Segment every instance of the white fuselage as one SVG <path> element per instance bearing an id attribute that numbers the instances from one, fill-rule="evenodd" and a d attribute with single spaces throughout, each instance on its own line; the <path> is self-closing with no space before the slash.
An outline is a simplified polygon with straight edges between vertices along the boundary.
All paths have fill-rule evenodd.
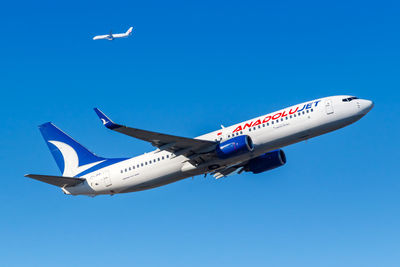
<path id="1" fill-rule="evenodd" d="M 105 35 L 98 35 L 94 37 L 93 36 L 93 40 L 101 40 L 103 39 L 108 40 L 112 40 L 120 38 L 124 38 L 129 37 L 132 33 L 133 27 L 130 27 L 127 32 L 123 33 L 112 34 L 112 33 Z"/>
<path id="2" fill-rule="evenodd" d="M 182 155 L 175 155 L 170 152 L 157 150 L 122 161 L 91 173 L 86 174 L 81 178 L 86 178 L 85 182 L 73 187 L 64 188 L 64 193 L 76 195 L 90 195 L 126 193 L 148 189 L 171 183 L 186 178 L 210 172 L 210 166 L 228 167 L 243 162 L 261 155 L 269 151 L 302 141 L 343 127 L 355 122 L 365 115 L 374 106 L 370 100 L 356 99 L 345 103 L 343 99 L 350 97 L 341 95 L 323 98 L 303 103 L 274 112 L 197 137 L 197 139 L 216 141 L 224 141 L 238 135 L 249 135 L 254 142 L 254 150 L 243 155 L 226 159 L 217 159 L 195 166 L 188 162 L 186 157 Z"/>

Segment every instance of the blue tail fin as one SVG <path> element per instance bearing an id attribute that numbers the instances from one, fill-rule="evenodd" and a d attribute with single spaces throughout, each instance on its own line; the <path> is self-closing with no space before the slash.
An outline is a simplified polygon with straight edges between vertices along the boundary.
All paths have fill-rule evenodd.
<path id="1" fill-rule="evenodd" d="M 63 176 L 73 177 L 78 174 L 81 173 L 106 160 L 105 158 L 99 157 L 94 154 L 80 144 L 58 128 L 50 122 L 43 124 L 39 126 L 40 131 L 48 146 Z"/>

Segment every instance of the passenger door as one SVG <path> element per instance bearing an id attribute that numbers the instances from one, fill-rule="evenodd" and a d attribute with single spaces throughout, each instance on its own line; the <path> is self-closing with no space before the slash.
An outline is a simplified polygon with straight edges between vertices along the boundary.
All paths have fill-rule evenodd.
<path id="1" fill-rule="evenodd" d="M 326 101 L 325 99 L 325 104 L 326 114 L 329 115 L 334 113 L 333 107 L 332 105 L 332 101 L 331 99 L 327 99 Z"/>

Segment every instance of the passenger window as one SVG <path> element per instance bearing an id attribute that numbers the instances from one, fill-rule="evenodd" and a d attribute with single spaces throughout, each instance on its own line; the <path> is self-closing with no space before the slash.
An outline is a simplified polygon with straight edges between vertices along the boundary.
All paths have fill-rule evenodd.
<path id="1" fill-rule="evenodd" d="M 147 162 L 145 162 L 145 165 L 147 165 Z"/>
<path id="2" fill-rule="evenodd" d="M 135 169 L 135 166 L 133 166 L 132 169 Z"/>
<path id="3" fill-rule="evenodd" d="M 242 130 L 241 132 L 240 130 L 240 134 L 243 134 Z"/>
<path id="4" fill-rule="evenodd" d="M 290 115 L 290 120 L 292 117 L 292 115 Z"/>
<path id="5" fill-rule="evenodd" d="M 247 129 L 250 131 L 251 131 L 251 128 Z"/>
<path id="6" fill-rule="evenodd" d="M 286 117 L 286 120 L 288 120 L 288 117 Z"/>
<path id="7" fill-rule="evenodd" d="M 169 155 L 165 156 L 168 158 L 169 158 Z"/>
<path id="8" fill-rule="evenodd" d="M 267 123 L 267 126 L 269 126 L 269 123 Z"/>
<path id="9" fill-rule="evenodd" d="M 296 117 L 296 114 L 292 115 L 295 117 Z"/>
<path id="10" fill-rule="evenodd" d="M 121 170 L 121 173 L 123 173 L 123 170 Z"/>
<path id="11" fill-rule="evenodd" d="M 158 158 L 158 161 L 160 161 L 160 158 Z"/>
<path id="12" fill-rule="evenodd" d="M 131 167 L 129 167 L 129 171 L 131 171 Z"/>
<path id="13" fill-rule="evenodd" d="M 265 127 L 265 124 L 263 124 L 263 127 Z"/>
<path id="14" fill-rule="evenodd" d="M 309 110 L 305 111 L 308 113 L 309 113 Z"/>
<path id="15" fill-rule="evenodd" d="M 142 168 L 144 165 L 142 162 L 141 164 Z"/>
<path id="16" fill-rule="evenodd" d="M 274 121 L 271 121 L 271 124 L 274 124 Z"/>
<path id="17" fill-rule="evenodd" d="M 164 156 L 162 156 L 162 160 L 164 160 Z"/>
<path id="18" fill-rule="evenodd" d="M 260 129 L 261 127 L 259 124 L 258 128 Z"/>
<path id="19" fill-rule="evenodd" d="M 313 112 L 313 109 L 311 109 L 311 112 Z"/>
<path id="20" fill-rule="evenodd" d="M 304 116 L 305 112 L 305 111 L 303 111 L 302 113 Z"/>
<path id="21" fill-rule="evenodd" d="M 125 169 L 125 172 L 127 172 L 127 169 Z"/>

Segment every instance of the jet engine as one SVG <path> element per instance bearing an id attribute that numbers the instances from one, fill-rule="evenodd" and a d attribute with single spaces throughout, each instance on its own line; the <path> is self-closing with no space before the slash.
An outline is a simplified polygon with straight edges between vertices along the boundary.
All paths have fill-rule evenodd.
<path id="1" fill-rule="evenodd" d="M 216 153 L 219 159 L 225 159 L 243 154 L 249 152 L 253 151 L 254 147 L 252 140 L 249 135 L 240 135 L 242 136 L 237 136 L 223 142 L 219 144 L 216 148 Z"/>
<path id="2" fill-rule="evenodd" d="M 281 166 L 285 164 L 286 162 L 286 157 L 284 152 L 280 149 L 272 151 L 271 151 L 264 154 L 260 156 L 250 160 L 244 167 L 244 171 L 251 172 L 255 174 L 261 173 Z"/>

